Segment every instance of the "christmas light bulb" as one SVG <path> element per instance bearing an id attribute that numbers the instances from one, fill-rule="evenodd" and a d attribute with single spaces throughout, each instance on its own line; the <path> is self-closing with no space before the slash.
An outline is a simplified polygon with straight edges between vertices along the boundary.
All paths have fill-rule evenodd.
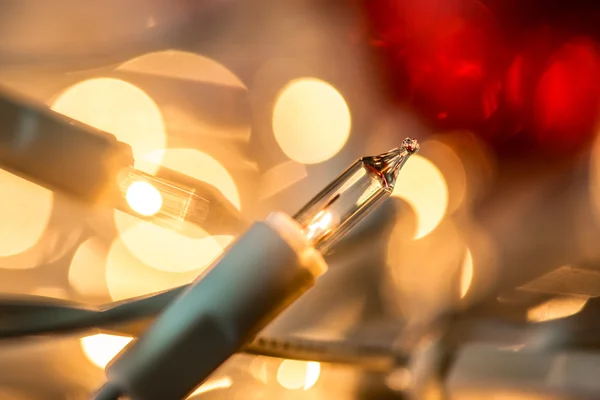
<path id="1" fill-rule="evenodd" d="M 295 215 L 294 219 L 301 225 L 309 242 L 322 253 L 326 252 L 338 239 L 367 215 L 369 210 L 375 207 L 392 193 L 398 173 L 410 155 L 419 151 L 419 145 L 415 139 L 406 138 L 399 147 L 379 155 L 361 158 L 352 165 Z"/>

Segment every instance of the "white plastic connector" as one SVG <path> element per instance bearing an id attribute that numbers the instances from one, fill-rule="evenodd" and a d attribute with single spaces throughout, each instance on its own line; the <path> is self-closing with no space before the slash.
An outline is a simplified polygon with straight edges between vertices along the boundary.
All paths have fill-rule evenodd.
<path id="1" fill-rule="evenodd" d="M 316 277 L 323 275 L 327 270 L 328 267 L 321 253 L 313 247 L 302 228 L 295 220 L 285 213 L 279 212 L 273 212 L 266 218 L 265 223 L 275 230 L 287 244 L 297 252 L 301 265 L 312 273 Z"/>

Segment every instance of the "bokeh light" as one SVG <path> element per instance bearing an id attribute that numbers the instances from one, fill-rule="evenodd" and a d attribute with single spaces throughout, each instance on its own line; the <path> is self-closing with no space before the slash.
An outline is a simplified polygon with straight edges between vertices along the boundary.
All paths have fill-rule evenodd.
<path id="1" fill-rule="evenodd" d="M 415 212 L 418 220 L 418 227 L 413 239 L 418 239 L 425 236 L 435 229 L 442 220 L 447 212 L 449 195 L 446 181 L 443 175 L 436 165 L 429 160 L 419 155 L 412 155 L 410 161 L 405 164 L 400 172 L 392 195 L 401 198 L 407 202 Z"/>
<path id="2" fill-rule="evenodd" d="M 189 138 L 201 135 L 247 141 L 250 137 L 250 109 L 247 98 L 248 94 L 246 86 L 238 76 L 225 66 L 213 59 L 194 53 L 175 50 L 168 50 L 145 54 L 128 61 L 117 68 L 116 72 L 135 79 L 144 79 L 157 92 L 151 92 L 157 97 L 168 129 L 175 136 L 184 132 L 190 132 Z"/>
<path id="3" fill-rule="evenodd" d="M 302 78 L 293 81 L 283 88 L 276 100 L 273 112 L 273 131 L 278 144 L 286 155 L 293 160 L 305 164 L 313 164 L 320 163 L 329 159 L 338 153 L 344 146 L 349 136 L 351 127 L 351 117 L 349 109 L 342 95 L 332 86 L 326 82 L 313 78 Z"/>
<path id="4" fill-rule="evenodd" d="M 120 239 L 127 247 L 130 252 L 143 263 L 151 267 L 168 272 L 186 272 L 195 270 L 201 271 L 220 254 L 224 247 L 223 243 L 227 244 L 234 238 L 230 236 L 221 236 L 220 240 L 212 236 L 207 236 L 198 238 L 187 236 L 167 228 L 148 222 L 141 222 L 121 233 Z M 185 229 L 189 232 L 197 227 L 190 226 Z M 183 223 L 189 226 L 192 223 Z"/>
<path id="5" fill-rule="evenodd" d="M 446 183 L 448 194 L 448 203 L 446 213 L 448 216 L 455 211 L 463 204 L 467 190 L 467 175 L 461 157 L 457 154 L 457 150 L 445 142 L 452 142 L 446 138 L 451 134 L 445 133 L 442 135 L 437 135 L 423 143 L 424 148 L 419 154 L 424 157 L 433 162 L 443 175 Z M 471 189 L 472 183 L 471 184 L 468 189 Z"/>
<path id="6" fill-rule="evenodd" d="M 117 70 L 137 73 L 160 77 L 167 77 L 196 82 L 204 82 L 218 85 L 245 88 L 244 83 L 232 72 L 227 68 L 219 63 L 209 58 L 193 53 L 175 50 L 167 50 L 146 54 L 128 61 L 119 66 Z"/>
<path id="7" fill-rule="evenodd" d="M 166 143 L 166 134 L 163 120 L 160 110 L 153 100 L 142 90 L 131 84 L 122 80 L 110 78 L 94 78 L 76 84 L 67 89 L 57 97 L 51 106 L 53 110 L 116 136 L 118 140 L 129 144 L 132 148 L 136 168 L 148 173 L 154 172 L 161 160 L 150 156 L 150 152 L 155 156 L 162 154 L 155 151 L 165 149 Z"/>
<path id="8" fill-rule="evenodd" d="M 126 199 L 129 206 L 136 212 L 145 216 L 151 216 L 157 213 L 162 206 L 163 201 L 160 192 L 148 182 L 136 181 L 129 186 L 126 191 Z"/>
<path id="9" fill-rule="evenodd" d="M 530 322 L 543 322 L 563 318 L 574 315 L 581 311 L 587 302 L 587 297 L 557 297 L 531 308 L 527 312 L 527 320 Z"/>
<path id="10" fill-rule="evenodd" d="M 121 300 L 168 289 L 189 283 L 208 267 L 211 261 L 218 256 L 223 247 L 223 243 L 216 237 L 209 237 L 198 240 L 185 241 L 183 236 L 169 236 L 169 232 L 156 235 L 144 231 L 155 229 L 163 229 L 150 224 L 137 226 L 133 231 L 126 231 L 121 237 L 114 240 L 107 255 L 106 262 L 106 283 L 111 297 L 116 300 Z M 126 239 L 130 244 L 140 240 L 139 245 L 140 250 L 145 248 L 148 253 L 142 257 L 151 264 L 143 263 L 124 243 Z M 130 232 L 134 234 L 135 240 L 129 238 Z M 151 240 L 145 242 L 144 237 Z M 166 237 L 168 241 L 160 241 Z"/>
<path id="11" fill-rule="evenodd" d="M 0 186 L 2 190 L 0 197 L 0 258 L 21 253 L 29 249 L 39 242 L 49 222 L 53 206 L 53 196 L 50 191 L 35 184 L 20 178 L 6 171 L 0 169 Z M 2 266 L 6 268 L 24 268 L 36 266 L 35 264 L 10 262 Z"/>
<path id="12" fill-rule="evenodd" d="M 389 240 L 387 252 L 387 259 L 389 279 L 383 281 L 383 294 L 388 298 L 391 310 L 396 310 L 409 323 L 425 323 L 438 315 L 459 305 L 459 296 L 465 288 L 459 286 L 462 279 L 466 280 L 468 271 L 469 259 L 466 253 L 466 243 L 462 236 L 460 228 L 452 220 L 446 219 L 439 225 L 437 229 L 425 237 L 416 241 L 406 237 L 407 227 L 401 223 L 395 225 Z M 398 216 L 401 221 L 405 218 Z"/>
<path id="13" fill-rule="evenodd" d="M 161 270 L 172 272 L 179 272 L 200 271 L 217 256 L 231 240 L 231 236 L 212 237 L 199 226 L 187 221 L 183 221 L 182 233 L 147 222 L 142 221 L 135 217 L 116 210 L 114 214 L 116 226 L 121 235 L 120 240 L 132 254 L 146 265 Z M 162 159 L 165 167 L 211 185 L 220 191 L 236 208 L 240 209 L 241 205 L 240 196 L 235 182 L 225 167 L 212 157 L 197 150 L 187 149 L 168 149 L 153 157 Z"/>
<path id="14" fill-rule="evenodd" d="M 81 338 L 80 342 L 83 351 L 88 360 L 100 368 L 104 369 L 108 364 L 133 338 L 128 337 L 102 334 L 96 334 Z"/>
<path id="15" fill-rule="evenodd" d="M 314 386 L 319 379 L 321 366 L 319 362 L 310 362 L 294 360 L 283 360 L 278 369 L 277 374 L 277 380 L 281 386 L 287 389 L 298 389 L 307 390 Z"/>

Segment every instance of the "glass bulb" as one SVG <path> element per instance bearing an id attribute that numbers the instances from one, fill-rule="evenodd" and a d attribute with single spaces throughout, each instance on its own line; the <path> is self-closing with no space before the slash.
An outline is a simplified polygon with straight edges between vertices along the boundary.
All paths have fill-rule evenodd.
<path id="1" fill-rule="evenodd" d="M 419 150 L 419 144 L 415 139 L 406 138 L 399 147 L 379 155 L 361 158 L 357 161 L 309 202 L 306 206 L 293 217 L 301 226 L 310 242 L 320 251 L 324 253 L 341 237 L 361 220 L 375 207 L 392 193 L 398 173 L 408 158 Z"/>
<path id="2" fill-rule="evenodd" d="M 157 177 L 132 168 L 128 168 L 120 173 L 117 179 L 120 195 L 120 200 L 117 208 L 127 213 L 172 229 L 183 230 L 185 220 L 202 226 L 207 218 L 209 210 L 209 203 L 207 199 L 197 194 L 195 188 L 188 187 L 178 182 L 177 184 Z"/>
<path id="3" fill-rule="evenodd" d="M 246 229 L 248 224 L 239 211 L 218 189 L 207 183 L 163 167 L 159 167 L 156 176 L 129 167 L 120 171 L 117 175 L 116 199 L 111 200 L 111 205 L 119 210 L 136 217 L 176 231 L 190 237 L 198 237 L 207 233 L 214 235 L 238 235 Z"/>

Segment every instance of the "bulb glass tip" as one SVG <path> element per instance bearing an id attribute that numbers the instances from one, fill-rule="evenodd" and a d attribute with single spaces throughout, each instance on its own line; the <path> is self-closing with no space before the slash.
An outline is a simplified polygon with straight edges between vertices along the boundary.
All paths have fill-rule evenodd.
<path id="1" fill-rule="evenodd" d="M 383 187 L 390 192 L 393 191 L 399 171 L 410 156 L 417 153 L 421 149 L 417 140 L 409 137 L 403 140 L 401 146 L 384 153 L 374 156 L 364 157 L 360 160 L 370 167 L 376 173 L 381 177 Z"/>

